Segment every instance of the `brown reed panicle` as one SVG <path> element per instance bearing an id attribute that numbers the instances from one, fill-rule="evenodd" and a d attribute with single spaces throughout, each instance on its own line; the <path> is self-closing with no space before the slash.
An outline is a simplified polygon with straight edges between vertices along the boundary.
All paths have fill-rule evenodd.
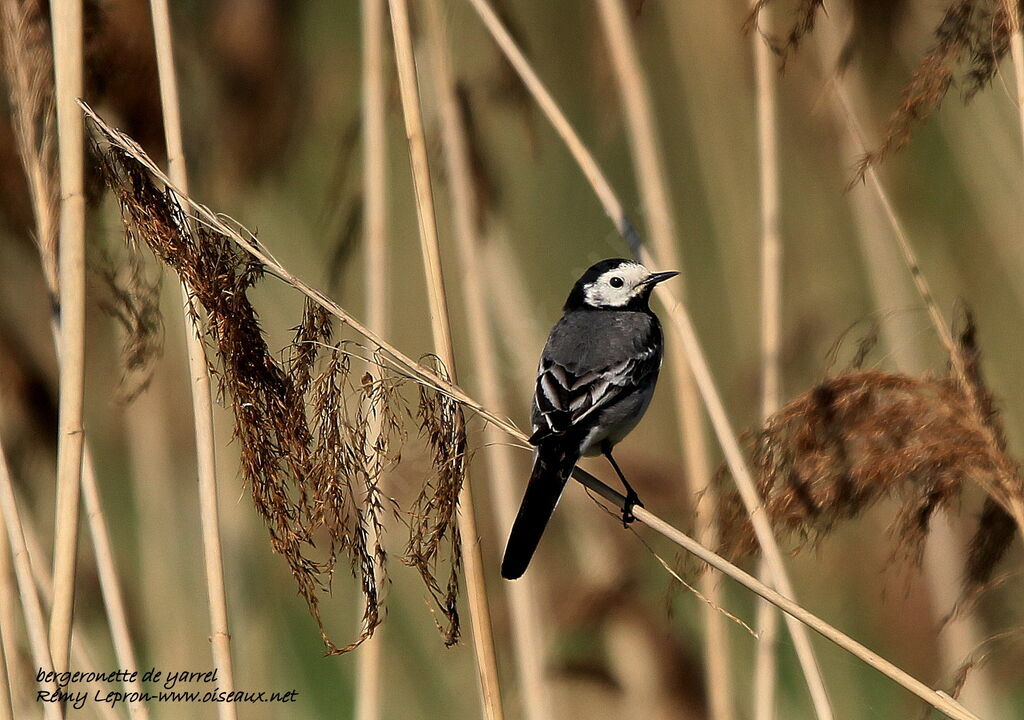
<path id="1" fill-rule="evenodd" d="M 455 644 L 460 636 L 460 621 L 457 610 L 457 602 L 461 561 L 461 538 L 456 520 L 457 502 L 468 468 L 466 426 L 461 406 L 452 398 L 424 385 L 420 385 L 418 414 L 421 430 L 431 450 L 434 475 L 420 490 L 411 506 L 410 519 L 410 539 L 403 561 L 417 569 L 438 607 L 447 621 L 447 627 L 437 624 L 448 646 Z M 444 379 L 449 379 L 441 359 L 430 354 L 420 360 Z M 441 552 L 446 544 L 448 549 L 448 578 L 443 591 L 438 580 L 442 561 Z"/>
<path id="2" fill-rule="evenodd" d="M 959 348 L 964 365 L 965 381 L 973 386 L 983 421 L 991 431 L 998 457 L 1011 471 L 1000 476 L 1016 484 L 1008 486 L 1005 479 L 1000 483 L 1000 487 L 989 491 L 979 518 L 977 528 L 969 544 L 964 581 L 964 596 L 979 591 L 989 580 L 995 567 L 1005 554 L 1017 530 L 1016 522 L 1003 506 L 1013 495 L 1020 496 L 1024 491 L 1019 467 L 1008 455 L 1005 434 L 993 395 L 985 383 L 981 368 L 981 353 L 977 338 L 977 329 L 971 313 L 966 308 L 962 308 L 959 334 Z"/>
<path id="3" fill-rule="evenodd" d="M 793 20 L 785 36 L 781 38 L 773 35 L 761 34 L 767 44 L 781 59 L 783 67 L 791 52 L 797 50 L 803 39 L 813 31 L 818 10 L 824 6 L 824 0 L 798 0 L 796 6 L 792 11 Z M 757 23 L 759 15 L 764 8 L 773 3 L 773 0 L 758 0 L 751 10 L 743 25 L 744 32 L 755 30 L 759 31 Z"/>
<path id="4" fill-rule="evenodd" d="M 942 17 L 933 32 L 934 42 L 902 90 L 900 105 L 891 113 L 882 142 L 861 158 L 853 182 L 861 181 L 869 167 L 876 165 L 892 154 L 906 147 L 916 126 L 927 120 L 939 107 L 960 73 L 964 102 L 968 101 L 995 77 L 999 64 L 1009 51 L 1011 25 L 1005 0 L 950 0 L 947 4 Z M 790 52 L 797 49 L 802 39 L 813 30 L 816 14 L 824 5 L 824 0 L 800 0 L 795 19 L 785 39 L 766 37 L 766 42 L 785 60 Z M 746 28 L 756 27 L 758 13 L 774 0 L 758 0 L 746 22 Z M 876 0 L 850 0 L 856 17 L 870 13 L 859 10 L 865 6 L 876 4 Z M 841 56 L 841 69 L 850 56 L 845 50 Z M 878 32 L 879 24 L 871 25 Z"/>
<path id="5" fill-rule="evenodd" d="M 985 581 L 1013 538 L 1013 522 L 1006 509 L 1011 493 L 1022 494 L 1020 467 L 1007 455 L 993 399 L 981 377 L 973 322 L 968 315 L 959 339 L 969 379 L 997 441 L 994 447 L 979 425 L 972 401 L 958 379 L 952 377 L 910 376 L 873 370 L 852 370 L 828 378 L 787 404 L 747 441 L 760 492 L 775 530 L 794 539 L 797 548 L 818 543 L 842 520 L 854 518 L 883 498 L 893 498 L 899 505 L 890 530 L 894 539 L 893 557 L 903 557 L 919 565 L 931 518 L 936 511 L 956 508 L 966 481 L 975 483 L 989 495 L 974 537 L 964 579 L 968 588 Z M 736 492 L 722 483 L 723 550 L 737 557 L 757 551 L 757 544 Z M 1017 489 L 1006 487 L 1009 467 Z"/>
<path id="6" fill-rule="evenodd" d="M 23 173 L 14 173 L 10 192 L 14 192 L 14 185 L 27 181 L 35 231 L 35 239 L 38 244 L 48 291 L 55 294 L 57 286 L 57 267 L 58 183 L 56 149 L 56 116 L 54 108 L 52 42 L 47 9 L 40 0 L 0 0 L 0 35 L 3 53 L 3 68 L 10 100 L 12 128 Z M 56 304 L 56 296 L 52 295 L 51 301 Z"/>
<path id="7" fill-rule="evenodd" d="M 359 581 L 365 599 L 362 636 L 345 650 L 352 649 L 370 635 L 383 619 L 382 588 L 386 581 L 387 554 L 381 542 L 384 532 L 382 519 L 386 504 L 398 507 L 381 493 L 379 482 L 389 462 L 391 446 L 404 440 L 400 421 L 393 409 L 401 405 L 397 393 L 398 382 L 388 377 L 376 378 L 368 372 L 363 375 L 358 388 L 353 387 L 350 356 L 338 344 L 330 347 L 322 372 L 311 382 L 310 405 L 318 441 L 313 452 L 310 479 L 313 493 L 312 526 L 326 529 L 330 542 L 328 566 L 333 569 L 340 553 L 349 557 L 353 577 Z M 330 323 L 322 309 L 307 304 L 307 316 L 316 313 L 329 331 Z M 375 543 L 369 544 L 371 526 L 374 531 Z M 355 407 L 350 404 L 352 396 L 356 398 Z"/>
<path id="8" fill-rule="evenodd" d="M 122 371 L 118 392 L 118 402 L 129 403 L 149 387 L 156 362 L 163 350 L 164 330 L 159 303 L 162 276 L 148 278 L 138 253 L 128 252 L 116 258 L 105 251 L 88 266 L 98 292 L 97 302 L 101 309 L 114 319 L 122 329 L 121 351 L 119 355 Z"/>
<path id="9" fill-rule="evenodd" d="M 907 0 L 851 0 L 850 5 L 853 18 L 853 25 L 840 56 L 840 67 L 845 68 L 855 55 L 871 45 L 885 51 L 889 49 L 894 32 L 899 25 L 906 9 Z M 824 0 L 797 0 L 791 14 L 792 19 L 783 37 L 760 32 L 768 46 L 780 57 L 784 67 L 790 53 L 796 51 L 806 36 L 813 32 L 818 11 L 824 8 Z M 775 0 L 758 0 L 744 22 L 744 32 L 758 29 L 759 15 L 766 6 L 780 4 Z"/>
<path id="10" fill-rule="evenodd" d="M 191 288 L 208 316 L 208 333 L 219 367 L 221 399 L 230 399 L 241 449 L 241 465 L 256 507 L 267 525 L 273 549 L 285 557 L 329 654 L 347 653 L 369 637 L 383 619 L 382 588 L 387 582 L 386 554 L 382 545 L 384 509 L 391 507 L 409 525 L 410 537 L 404 562 L 417 568 L 449 625 L 441 630 L 448 645 L 458 640 L 459 617 L 456 611 L 460 544 L 454 523 L 458 493 L 465 474 L 466 435 L 459 406 L 433 389 L 420 388 L 420 427 L 432 451 L 435 476 L 427 478 L 416 501 L 405 511 L 380 491 L 380 476 L 399 460 L 405 436 L 402 419 L 411 416 L 399 392 L 407 377 L 390 369 L 383 358 L 350 343 L 331 343 L 331 324 L 325 312 L 308 302 L 285 363 L 277 361 L 270 351 L 247 293 L 263 276 L 262 264 L 235 248 L 229 239 L 186 214 L 172 189 L 159 186 L 141 163 L 114 144 L 96 149 L 107 184 L 118 199 L 130 245 L 143 242 Z M 321 617 L 320 596 L 329 590 L 340 557 L 346 557 L 366 599 L 362 630 L 354 641 L 342 647 L 331 641 Z M 443 591 L 435 572 L 446 544 L 451 571 Z M 377 368 L 355 381 L 350 362 L 358 355 Z M 315 540 L 322 532 L 330 541 L 326 552 L 317 553 Z M 377 543 L 369 544 L 370 527 L 376 530 Z"/>

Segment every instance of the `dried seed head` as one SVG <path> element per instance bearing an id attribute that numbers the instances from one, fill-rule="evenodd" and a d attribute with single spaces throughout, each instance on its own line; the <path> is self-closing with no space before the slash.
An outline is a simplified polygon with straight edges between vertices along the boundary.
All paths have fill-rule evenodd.
<path id="1" fill-rule="evenodd" d="M 419 571 L 438 608 L 447 620 L 447 628 L 438 625 L 449 645 L 456 643 L 460 633 L 460 621 L 457 608 L 458 574 L 461 564 L 461 540 L 456 519 L 459 494 L 466 476 L 467 460 L 467 443 L 465 422 L 460 405 L 447 395 L 422 385 L 419 389 L 419 417 L 421 435 L 426 439 L 432 458 L 433 474 L 427 477 L 411 506 L 410 519 L 410 538 L 403 561 Z M 424 361 L 432 364 L 440 377 L 447 378 L 446 370 L 438 357 L 430 356 Z M 444 563 L 448 565 L 448 576 L 443 589 L 440 577 Z M 446 558 L 441 552 L 447 548 Z"/>
<path id="2" fill-rule="evenodd" d="M 457 605 L 460 544 L 454 516 L 466 469 L 466 435 L 460 405 L 432 388 L 421 388 L 419 421 L 435 467 L 411 506 L 403 510 L 381 491 L 381 478 L 398 460 L 406 434 L 403 421 L 410 416 L 399 389 L 409 378 L 391 369 L 382 353 L 350 343 L 331 344 L 331 323 L 325 311 L 308 302 L 284 363 L 271 354 L 247 292 L 264 276 L 261 264 L 237 249 L 231 240 L 185 212 L 175 192 L 159 185 L 146 169 L 144 154 L 126 138 L 96 126 L 107 144 L 98 151 L 107 183 L 119 201 L 128 237 L 135 244 L 144 243 L 185 282 L 206 315 L 206 336 L 215 356 L 221 395 L 233 408 L 242 470 L 257 509 L 266 524 L 273 549 L 285 558 L 330 654 L 351 651 L 374 632 L 384 616 L 383 597 L 387 581 L 384 516 L 388 506 L 407 521 L 411 533 L 403 560 L 416 567 L 448 623 L 442 630 L 446 643 L 455 643 L 460 632 Z M 321 617 L 320 600 L 329 589 L 339 558 L 346 558 L 363 594 L 364 616 L 360 635 L 343 647 L 332 642 Z M 370 364 L 370 372 L 354 373 L 351 366 L 355 356 Z M 321 534 L 330 540 L 322 552 L 314 544 Z M 448 578 L 439 580 L 441 566 L 447 564 Z"/>
<path id="3" fill-rule="evenodd" d="M 163 349 L 164 331 L 159 302 L 161 284 L 160 277 L 148 278 L 142 265 L 142 259 L 137 253 L 131 252 L 115 259 L 105 253 L 97 261 L 90 264 L 90 273 L 97 279 L 100 292 L 99 306 L 121 326 L 123 333 L 121 355 L 122 373 L 118 401 L 129 403 L 148 387 L 157 361 Z"/>
<path id="4" fill-rule="evenodd" d="M 839 521 L 856 517 L 882 498 L 892 498 L 900 505 L 892 527 L 895 554 L 918 562 L 931 517 L 937 510 L 950 508 L 957 502 L 965 482 L 973 482 L 989 492 L 998 485 L 1002 466 L 1008 461 L 1001 449 L 992 446 L 973 418 L 969 401 L 956 381 L 949 378 L 915 377 L 870 370 L 852 372 L 829 378 L 783 407 L 748 444 L 761 496 L 775 529 L 794 538 L 798 546 L 816 543 L 830 533 Z M 757 551 L 756 540 L 735 490 L 723 487 L 723 549 L 734 555 Z"/>

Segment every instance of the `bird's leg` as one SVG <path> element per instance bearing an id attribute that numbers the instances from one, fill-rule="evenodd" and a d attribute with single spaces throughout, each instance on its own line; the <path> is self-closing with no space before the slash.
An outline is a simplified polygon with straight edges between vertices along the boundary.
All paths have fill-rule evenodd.
<path id="1" fill-rule="evenodd" d="M 622 519 L 624 527 L 627 527 L 635 518 L 632 513 L 632 508 L 638 505 L 644 507 L 638 495 L 626 479 L 624 475 L 614 459 L 611 452 L 612 448 L 611 443 L 605 442 L 601 445 L 602 453 L 609 461 L 616 472 L 626 491 L 625 501 L 623 506 Z"/>

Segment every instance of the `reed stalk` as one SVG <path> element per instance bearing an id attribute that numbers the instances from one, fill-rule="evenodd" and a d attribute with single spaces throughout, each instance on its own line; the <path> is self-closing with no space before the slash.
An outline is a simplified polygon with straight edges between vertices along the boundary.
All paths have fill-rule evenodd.
<path id="1" fill-rule="evenodd" d="M 197 456 L 198 486 L 213 658 L 219 673 L 220 686 L 227 692 L 234 690 L 234 683 L 219 520 L 211 381 L 199 328 L 200 316 L 189 288 L 182 283 L 183 316 L 188 358 Z M 183 144 L 177 79 L 174 64 L 172 28 L 167 0 L 150 0 L 168 161 L 168 175 L 187 193 L 187 171 Z M 237 715 L 233 703 L 218 703 L 218 714 L 221 720 L 233 720 Z"/>
<path id="2" fill-rule="evenodd" d="M 419 232 L 429 298 L 429 307 L 434 348 L 454 383 L 457 377 L 447 298 L 444 283 L 424 132 L 408 8 L 405 0 L 389 0 L 393 38 L 414 184 Z M 470 481 L 465 477 L 459 495 L 458 524 L 463 540 L 463 559 L 471 617 L 473 641 L 485 715 L 490 720 L 501 720 L 503 715 L 498 674 L 479 538 Z"/>
<path id="3" fill-rule="evenodd" d="M 779 163 L 777 121 L 776 78 L 773 55 L 767 45 L 757 33 L 752 33 L 752 40 L 755 88 L 760 202 L 761 258 L 761 417 L 765 421 L 779 409 L 781 399 L 782 256 Z M 753 692 L 754 720 L 772 720 L 775 716 L 779 614 L 770 603 L 762 600 L 758 604 L 756 623 L 759 640 L 756 645 Z M 764 8 L 760 17 L 761 26 L 770 32 L 772 9 Z M 761 579 L 768 578 L 768 569 L 762 561 L 758 574 Z"/>
<path id="4" fill-rule="evenodd" d="M 794 593 L 781 552 L 765 514 L 737 438 L 723 404 L 685 306 L 670 288 L 663 284 L 655 290 L 677 329 L 693 375 L 706 407 L 725 459 L 771 572 L 774 586 L 787 596 L 793 597 Z M 649 267 L 664 267 L 642 243 L 624 213 L 622 204 L 591 154 L 486 0 L 469 0 L 484 24 L 564 142 L 592 186 L 607 214 L 642 263 Z M 831 717 L 831 708 L 810 639 L 802 625 L 790 616 L 786 619 L 817 715 L 823 720 Z"/>
<path id="5" fill-rule="evenodd" d="M 86 441 L 83 446 L 83 463 L 81 475 L 81 492 L 84 500 L 87 523 L 89 528 L 104 607 L 118 664 L 124 668 L 139 668 L 123 599 L 124 595 L 120 582 L 105 514 L 103 510 L 90 446 Z M 148 707 L 141 701 L 133 700 L 127 703 L 132 717 L 138 720 L 147 720 L 149 716 Z M 50 322 L 59 365 L 62 361 L 60 343 L 60 319 L 55 315 Z M 130 681 L 126 680 L 123 684 L 126 693 L 142 693 L 142 686 L 138 680 Z M 44 592 L 45 603 L 52 608 L 54 601 L 53 581 L 51 577 Z M 70 657 L 75 660 L 80 649 L 76 645 L 71 648 Z M 43 569 L 36 562 L 37 584 L 41 586 L 38 574 Z M 23 526 L 26 536 L 30 533 L 29 526 Z M 41 551 L 34 556 L 40 558 L 44 557 Z M 57 289 L 51 288 L 55 295 Z"/>
<path id="6" fill-rule="evenodd" d="M 84 442 L 81 478 L 81 493 L 84 500 L 87 523 L 89 528 L 104 607 L 118 664 L 124 668 L 139 668 L 123 599 L 124 594 L 121 586 L 95 472 L 91 449 L 88 442 Z M 149 716 L 148 707 L 141 701 L 133 700 L 127 703 L 132 717 L 138 720 L 147 720 Z M 58 365 L 62 363 L 60 340 L 60 318 L 55 314 L 51 320 L 51 330 L 57 355 Z M 143 693 L 139 680 L 127 681 L 123 684 L 126 693 Z M 47 603 L 52 609 L 54 592 L 51 579 L 49 590 L 43 593 Z M 75 659 L 79 649 L 72 646 L 70 656 Z M 45 248 L 41 245 L 40 249 L 45 257 Z M 50 290 L 56 296 L 56 288 Z M 37 566 L 37 573 L 43 569 Z M 40 552 L 36 557 L 44 557 Z"/>
<path id="7" fill-rule="evenodd" d="M 480 243 L 474 214 L 476 203 L 467 135 L 458 100 L 454 76 L 450 64 L 445 22 L 438 0 L 428 0 L 423 6 L 427 36 L 430 43 L 434 89 L 438 102 L 452 213 L 472 364 L 476 372 L 476 386 L 483 403 L 492 408 L 502 407 L 501 377 L 497 364 L 498 355 L 494 336 L 487 318 L 483 271 L 478 250 Z M 524 715 L 530 720 L 553 719 L 552 693 L 544 672 L 544 634 L 537 602 L 538 590 L 532 576 L 503 584 L 511 616 L 513 652 L 520 681 Z M 501 431 L 489 424 L 484 429 L 485 458 L 496 527 L 504 529 L 511 527 L 517 511 L 516 472 L 512 448 L 504 443 Z"/>
<path id="8" fill-rule="evenodd" d="M 14 637 L 13 615 L 12 611 L 13 591 L 10 562 L 10 547 L 7 537 L 6 527 L 0 515 L 0 720 L 14 720 L 14 703 L 10 668 L 14 665 L 17 650 Z"/>
<path id="9" fill-rule="evenodd" d="M 598 7 L 613 70 L 618 82 L 622 109 L 624 114 L 647 227 L 655 253 L 665 268 L 681 270 L 685 289 L 686 269 L 678 249 L 677 232 L 658 135 L 657 125 L 647 84 L 622 0 L 600 0 Z M 710 482 L 712 471 L 700 401 L 679 336 L 670 328 L 666 340 L 666 354 L 673 386 L 680 446 L 683 451 L 685 477 L 691 496 L 701 498 L 695 517 L 695 536 L 704 546 L 715 547 L 720 542 L 718 490 Z M 705 671 L 710 719 L 715 720 L 732 720 L 736 714 L 731 690 L 729 646 L 724 617 L 715 608 L 721 605 L 721 587 L 716 576 L 706 572 L 699 580 L 700 592 L 709 600 L 702 609 L 706 635 L 704 645 Z"/>
<path id="10" fill-rule="evenodd" d="M 150 174 L 173 191 L 178 202 L 211 230 L 223 235 L 261 263 L 269 273 L 301 293 L 362 337 L 381 353 L 386 363 L 408 377 L 455 400 L 482 419 L 496 426 L 527 447 L 527 436 L 514 423 L 484 406 L 452 381 L 444 379 L 432 370 L 410 358 L 324 294 L 296 276 L 279 263 L 262 245 L 257 246 L 252 235 L 180 191 L 131 139 L 108 125 L 82 102 L 86 114 L 106 139 L 128 154 Z M 918 680 L 803 608 L 792 598 L 770 588 L 643 508 L 637 507 L 634 513 L 637 519 L 664 537 L 730 577 L 783 610 L 793 621 L 809 627 L 863 661 L 955 720 L 979 720 L 945 693 L 930 689 Z M 621 510 L 625 497 L 577 466 L 573 473 L 575 479 L 596 494 Z M 711 416 L 718 424 L 723 422 L 724 412 L 720 401 L 708 404 Z M 700 387 L 701 375 L 709 374 L 706 362 L 695 362 L 694 369 Z M 693 325 L 682 325 L 684 343 L 693 343 Z M 685 310 L 677 303 L 673 308 L 688 320 Z M 694 358 L 703 361 L 702 355 Z"/>
<path id="11" fill-rule="evenodd" d="M 368 325 L 384 335 L 389 334 L 388 291 L 387 205 L 387 160 L 385 77 L 385 42 L 386 0 L 361 0 L 362 43 L 362 103 L 365 273 L 366 281 L 366 309 Z M 371 637 L 367 638 L 357 654 L 355 709 L 356 720 L 378 720 L 381 716 L 381 692 L 383 640 L 381 634 L 383 627 L 379 626 Z M 367 433 L 367 442 L 372 443 L 379 435 L 381 430 L 378 416 L 371 413 L 371 427 Z M 375 547 L 378 541 L 376 524 L 367 522 L 367 547 Z"/>
<path id="12" fill-rule="evenodd" d="M 27 550 L 18 507 L 4 449 L 0 445 L 0 510 L 6 530 L 34 666 L 46 672 L 52 672 L 54 668 L 48 643 L 45 618 L 36 590 L 30 559 Z M 43 716 L 48 720 L 61 720 L 63 713 L 59 703 L 42 703 Z M 39 688 L 50 693 L 57 691 L 54 682 L 40 682 Z"/>
<path id="13" fill-rule="evenodd" d="M 52 661 L 56 671 L 66 671 L 69 665 L 78 547 L 80 493 L 84 439 L 83 420 L 85 370 L 85 272 L 84 131 L 82 117 L 76 103 L 83 92 L 83 37 L 81 0 L 56 0 L 51 5 L 60 178 L 59 257 L 60 310 L 61 318 L 57 492 L 54 551 L 55 598 L 50 620 L 49 638 Z"/>

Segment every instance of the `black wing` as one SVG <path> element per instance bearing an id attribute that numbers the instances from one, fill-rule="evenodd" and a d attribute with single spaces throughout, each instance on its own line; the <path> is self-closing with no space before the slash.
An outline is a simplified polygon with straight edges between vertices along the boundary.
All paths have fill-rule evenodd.
<path id="1" fill-rule="evenodd" d="M 630 357 L 610 365 L 584 372 L 571 370 L 564 365 L 548 357 L 543 358 L 539 370 L 534 401 L 536 410 L 535 431 L 529 442 L 537 444 L 546 437 L 563 434 L 573 427 L 578 426 L 602 408 L 612 405 L 623 395 L 635 391 L 653 374 L 659 371 L 661 360 L 660 347 L 649 346 L 638 351 Z"/>

